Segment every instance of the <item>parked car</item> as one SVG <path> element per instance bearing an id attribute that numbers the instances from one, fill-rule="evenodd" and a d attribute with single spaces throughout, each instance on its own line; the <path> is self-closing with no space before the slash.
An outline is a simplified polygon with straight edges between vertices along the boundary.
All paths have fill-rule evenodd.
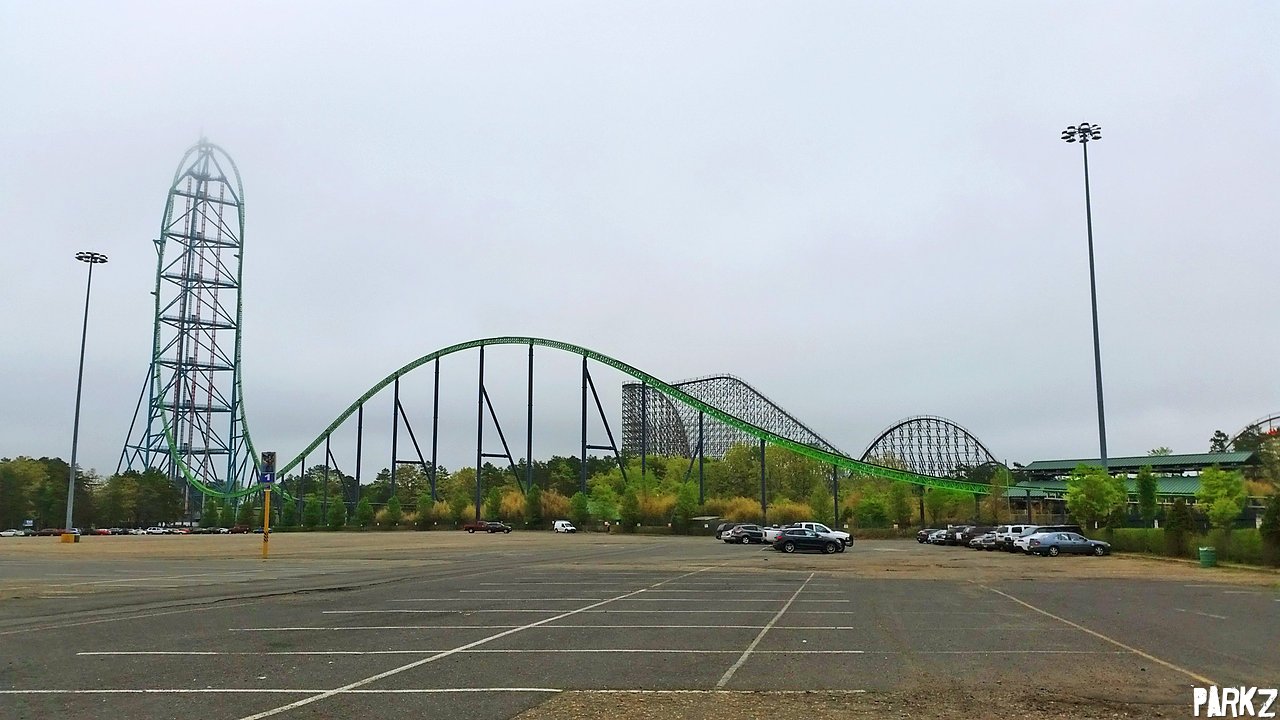
<path id="1" fill-rule="evenodd" d="M 481 520 L 464 524 L 462 528 L 469 533 L 473 533 L 477 531 L 483 531 L 489 533 L 510 533 L 513 528 L 499 521 L 487 521 Z"/>
<path id="2" fill-rule="evenodd" d="M 735 543 L 748 544 L 753 542 L 760 543 L 765 543 L 765 536 L 763 531 L 758 525 L 750 524 L 739 524 L 732 528 L 723 539 L 727 543 Z"/>
<path id="3" fill-rule="evenodd" d="M 811 530 L 817 533 L 821 536 L 839 541 L 844 548 L 852 544 L 852 539 L 850 533 L 832 529 L 822 523 L 808 521 L 804 522 L 793 523 L 790 527 L 796 527 Z"/>
<path id="4" fill-rule="evenodd" d="M 929 537 L 934 533 L 939 531 L 935 528 L 924 528 L 916 532 L 917 542 L 923 544 L 929 542 Z"/>
<path id="5" fill-rule="evenodd" d="M 792 553 L 798 550 L 810 550 L 831 554 L 841 551 L 842 545 L 838 540 L 820 535 L 813 530 L 804 528 L 794 527 L 785 530 L 773 544 L 774 548 L 785 553 Z"/>
<path id="6" fill-rule="evenodd" d="M 148 528 L 144 531 L 148 535 L 160 535 L 167 534 L 166 530 L 157 526 L 153 526 Z"/>
<path id="7" fill-rule="evenodd" d="M 10 537 L 21 536 L 25 534 L 25 533 L 17 529 L 10 529 L 6 530 L 0 531 L 0 537 Z"/>
<path id="8" fill-rule="evenodd" d="M 1110 553 L 1110 545 L 1106 542 L 1088 539 L 1081 535 L 1073 532 L 1051 532 L 1031 535 L 1028 540 L 1029 552 L 1033 554 L 1055 556 L 1062 554 L 1091 554 L 1097 556 L 1103 556 Z"/>
<path id="9" fill-rule="evenodd" d="M 1023 523 L 1025 524 L 1013 524 L 998 526 L 996 533 L 996 549 L 1013 552 L 1015 550 L 1013 543 L 1015 539 L 1039 526 Z"/>
<path id="10" fill-rule="evenodd" d="M 974 549 L 991 551 L 995 549 L 997 534 L 994 531 L 988 532 L 976 537 L 969 541 L 969 547 Z"/>
<path id="11" fill-rule="evenodd" d="M 973 540 L 979 537 L 995 530 L 994 526 L 967 526 L 969 527 L 957 536 L 957 544 L 966 547 L 970 547 Z"/>
<path id="12" fill-rule="evenodd" d="M 232 527 L 227 531 L 231 534 L 246 534 L 250 533 L 251 529 L 247 526 L 243 525 L 236 525 Z"/>
<path id="13" fill-rule="evenodd" d="M 769 544 L 772 544 L 785 530 L 787 526 L 774 524 L 761 528 L 764 535 L 764 541 Z"/>
<path id="14" fill-rule="evenodd" d="M 553 522 L 553 531 L 559 533 L 576 533 L 576 528 L 569 520 L 557 520 Z"/>
<path id="15" fill-rule="evenodd" d="M 1073 532 L 1078 534 L 1082 532 L 1078 525 L 1046 525 L 1044 526 L 1028 526 L 1021 536 L 1014 538 L 1014 550 L 1026 553 L 1030 553 L 1029 546 L 1029 538 L 1036 534 L 1054 532 Z"/>
<path id="16" fill-rule="evenodd" d="M 946 530 L 938 544 L 945 545 L 956 545 L 960 544 L 960 536 L 967 530 L 974 526 L 968 525 L 956 525 L 950 527 Z"/>
<path id="17" fill-rule="evenodd" d="M 943 544 L 948 531 L 945 529 L 938 529 L 931 533 L 926 539 L 927 544 Z"/>
<path id="18" fill-rule="evenodd" d="M 727 533 L 732 530 L 732 528 L 742 523 L 732 522 L 723 522 L 716 527 L 715 534 L 715 538 L 718 540 L 724 540 Z"/>

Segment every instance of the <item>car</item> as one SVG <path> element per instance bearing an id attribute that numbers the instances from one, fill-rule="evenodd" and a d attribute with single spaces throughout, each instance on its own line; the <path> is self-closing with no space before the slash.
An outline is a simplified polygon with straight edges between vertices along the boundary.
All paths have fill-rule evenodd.
<path id="1" fill-rule="evenodd" d="M 735 543 L 748 544 L 754 542 L 761 543 L 765 543 L 765 536 L 764 532 L 758 525 L 750 524 L 739 524 L 732 528 L 723 539 L 725 543 Z"/>
<path id="2" fill-rule="evenodd" d="M 231 534 L 247 534 L 251 532 L 250 526 L 240 525 L 236 525 L 227 530 Z"/>
<path id="3" fill-rule="evenodd" d="M 147 527 L 144 534 L 151 535 L 160 535 L 167 534 L 167 531 L 163 528 L 157 526 Z"/>
<path id="4" fill-rule="evenodd" d="M 0 531 L 0 537 L 20 537 L 33 535 L 33 532 L 23 529 L 9 529 L 7 530 Z"/>
<path id="5" fill-rule="evenodd" d="M 559 533 L 576 533 L 576 528 L 569 520 L 557 520 L 553 522 L 553 531 Z"/>
<path id="6" fill-rule="evenodd" d="M 995 550 L 997 534 L 993 531 L 988 532 L 976 537 L 969 541 L 969 547 L 978 550 L 983 550 L 990 551 Z"/>
<path id="7" fill-rule="evenodd" d="M 939 529 L 930 534 L 927 539 L 927 544 L 933 544 L 938 545 L 942 544 L 948 531 L 945 529 Z"/>
<path id="8" fill-rule="evenodd" d="M 728 532 L 732 530 L 732 528 L 742 523 L 732 522 L 723 522 L 718 525 L 715 531 L 715 538 L 718 540 L 723 540 Z"/>
<path id="9" fill-rule="evenodd" d="M 852 541 L 851 535 L 846 532 L 831 529 L 822 523 L 808 521 L 804 522 L 793 523 L 790 527 L 804 528 L 815 532 L 822 536 L 837 540 L 845 547 L 851 545 Z"/>
<path id="10" fill-rule="evenodd" d="M 1029 554 L 1029 538 L 1033 535 L 1041 533 L 1058 532 L 1072 532 L 1078 534 L 1082 532 L 1081 528 L 1077 525 L 1046 525 L 1042 526 L 1030 526 L 1019 536 L 1014 538 L 1013 544 L 1014 550 Z"/>
<path id="11" fill-rule="evenodd" d="M 995 530 L 994 526 L 969 526 L 965 531 L 959 534 L 956 539 L 958 545 L 965 547 L 970 547 L 973 540 L 979 537 Z"/>
<path id="12" fill-rule="evenodd" d="M 484 531 L 491 534 L 500 532 L 505 533 L 510 533 L 513 528 L 499 521 L 491 521 L 477 520 L 479 521 L 470 522 L 463 525 L 462 529 L 469 533 L 473 533 L 477 531 Z"/>
<path id="13" fill-rule="evenodd" d="M 793 527 L 785 530 L 773 544 L 774 549 L 787 553 L 793 553 L 799 550 L 809 550 L 832 554 L 840 551 L 841 543 L 832 537 L 825 537 L 813 530 L 805 528 Z"/>
<path id="14" fill-rule="evenodd" d="M 934 533 L 939 531 L 935 528 L 924 528 L 916 532 L 916 538 L 918 543 L 924 544 L 929 542 L 929 537 Z"/>
<path id="15" fill-rule="evenodd" d="M 778 538 L 786 528 L 783 526 L 774 524 L 772 525 L 761 528 L 764 535 L 764 541 L 770 544 L 777 540 Z"/>
<path id="16" fill-rule="evenodd" d="M 1015 539 L 1025 534 L 1030 530 L 1039 526 L 1026 523 L 1020 524 L 1011 524 L 999 526 L 996 531 L 996 549 L 1013 552 L 1014 550 L 1013 543 Z"/>
<path id="17" fill-rule="evenodd" d="M 1028 551 L 1032 554 L 1052 556 L 1056 557 L 1061 554 L 1089 554 L 1097 556 L 1103 556 L 1110 553 L 1110 544 L 1103 541 L 1092 540 L 1073 532 L 1035 533 L 1028 538 Z"/>

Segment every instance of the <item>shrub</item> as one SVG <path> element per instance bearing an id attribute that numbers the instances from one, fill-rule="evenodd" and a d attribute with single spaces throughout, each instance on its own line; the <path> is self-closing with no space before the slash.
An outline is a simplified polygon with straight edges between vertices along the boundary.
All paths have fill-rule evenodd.
<path id="1" fill-rule="evenodd" d="M 363 529 L 369 527 L 377 520 L 371 503 L 368 497 L 362 497 L 358 503 L 355 510 L 355 516 L 356 524 Z"/>
<path id="2" fill-rule="evenodd" d="M 303 526 L 309 530 L 313 530 L 320 526 L 323 520 L 323 510 L 320 499 L 314 495 L 309 495 L 305 500 L 303 512 Z"/>
<path id="3" fill-rule="evenodd" d="M 646 525 L 666 525 L 671 519 L 675 509 L 677 499 L 675 494 L 642 493 L 637 496 L 637 506 L 639 517 L 639 522 Z"/>
<path id="4" fill-rule="evenodd" d="M 585 493 L 579 491 L 570 498 L 570 519 L 578 528 L 585 528 L 590 521 L 591 517 L 589 507 L 589 500 Z"/>
<path id="5" fill-rule="evenodd" d="M 335 499 L 330 503 L 327 521 L 327 526 L 329 530 L 339 530 L 346 525 L 347 518 L 346 505 L 339 499 Z"/>
<path id="6" fill-rule="evenodd" d="M 394 529 L 398 527 L 403 518 L 403 511 L 398 497 L 393 495 L 389 500 L 379 520 L 378 524 L 385 529 Z"/>
<path id="7" fill-rule="evenodd" d="M 761 508 L 758 500 L 744 497 L 734 497 L 727 500 L 722 510 L 719 514 L 727 520 L 735 522 L 755 522 L 761 519 Z"/>
<path id="8" fill-rule="evenodd" d="M 772 504 L 768 508 L 767 517 L 768 523 L 786 524 L 814 519 L 820 522 L 826 521 L 817 519 L 809 505 L 788 500 L 783 500 Z M 827 515 L 831 514 L 832 509 L 828 508 Z"/>
<path id="9" fill-rule="evenodd" d="M 513 523 L 522 522 L 525 516 L 525 509 L 526 503 L 524 494 L 515 488 L 508 488 L 501 496 L 497 508 L 497 515 L 499 519 Z M 490 509 L 488 501 L 485 502 L 486 512 Z"/>
<path id="10" fill-rule="evenodd" d="M 540 493 L 540 498 L 542 509 L 541 515 L 544 521 L 548 519 L 567 519 L 571 513 L 570 500 L 562 494 L 554 489 L 550 489 Z"/>
<path id="11" fill-rule="evenodd" d="M 442 500 L 437 500 L 431 507 L 429 511 L 429 518 L 432 524 L 439 523 L 448 523 L 452 521 L 452 512 L 449 503 Z"/>

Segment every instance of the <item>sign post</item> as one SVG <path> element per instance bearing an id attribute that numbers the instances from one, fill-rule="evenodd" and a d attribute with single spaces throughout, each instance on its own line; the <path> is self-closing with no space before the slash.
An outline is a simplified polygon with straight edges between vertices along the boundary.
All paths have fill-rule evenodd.
<path id="1" fill-rule="evenodd" d="M 261 455 L 260 470 L 260 483 L 263 487 L 263 533 L 262 558 L 267 559 L 269 555 L 270 500 L 275 480 L 276 455 L 274 451 L 268 452 L 264 451 Z"/>

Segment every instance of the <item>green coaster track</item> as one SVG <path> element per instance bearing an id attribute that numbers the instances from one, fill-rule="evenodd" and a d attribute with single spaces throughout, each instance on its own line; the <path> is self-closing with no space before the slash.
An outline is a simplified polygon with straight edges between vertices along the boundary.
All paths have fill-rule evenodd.
<path id="1" fill-rule="evenodd" d="M 646 384 L 670 398 L 761 440 L 787 449 L 800 455 L 856 473 L 928 487 L 943 488 L 987 495 L 989 488 L 984 484 L 922 475 L 899 469 L 872 464 L 790 440 L 711 406 L 633 366 L 593 350 L 567 342 L 535 337 L 503 336 L 474 340 L 449 346 L 423 356 L 401 367 L 370 388 L 339 415 L 308 445 L 291 459 L 277 468 L 277 475 L 281 477 L 301 464 L 305 456 L 315 450 L 361 406 L 399 378 L 438 358 L 481 347 L 511 345 L 546 347 L 584 357 L 615 369 Z M 262 485 L 253 485 L 230 492 L 222 492 L 203 484 L 183 463 L 182 470 L 188 482 L 207 495 L 222 498 L 235 498 L 262 492 Z M 287 499 L 295 499 L 277 484 L 271 490 Z"/>

